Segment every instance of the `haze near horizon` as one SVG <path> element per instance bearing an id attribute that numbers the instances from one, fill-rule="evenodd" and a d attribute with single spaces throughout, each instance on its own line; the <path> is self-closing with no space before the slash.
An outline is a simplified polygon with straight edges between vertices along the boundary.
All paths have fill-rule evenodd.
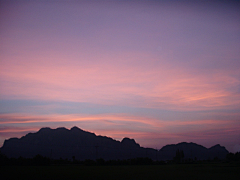
<path id="1" fill-rule="evenodd" d="M 62 127 L 70 128 L 76 126 L 82 129 L 119 140 L 125 137 L 134 138 L 142 147 L 160 148 L 167 144 L 175 144 L 181 142 L 192 142 L 203 145 L 208 148 L 216 144 L 224 146 L 231 152 L 240 151 L 240 50 L 240 3 L 236 1 L 155 1 L 121 1 L 117 0 L 103 1 L 21 1 L 0 1 L 0 147 L 9 137 L 20 137 L 30 132 L 36 132 L 42 127 L 49 127 L 53 128 Z"/>

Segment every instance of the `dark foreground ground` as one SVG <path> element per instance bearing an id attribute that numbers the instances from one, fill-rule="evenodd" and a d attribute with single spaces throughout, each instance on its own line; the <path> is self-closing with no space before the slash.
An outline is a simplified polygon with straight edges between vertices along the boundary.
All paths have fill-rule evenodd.
<path id="1" fill-rule="evenodd" d="M 161 179 L 165 180 L 172 179 L 182 180 L 180 179 L 207 180 L 222 180 L 236 180 L 240 179 L 240 164 L 222 163 L 217 164 L 178 164 L 156 165 L 141 165 L 111 166 L 95 166 L 73 165 L 60 165 L 38 166 L 0 166 L 0 179 L 55 179 L 105 179 L 103 180 L 112 179 L 116 180 L 119 179 L 134 179 L 138 180 L 145 179 Z"/>

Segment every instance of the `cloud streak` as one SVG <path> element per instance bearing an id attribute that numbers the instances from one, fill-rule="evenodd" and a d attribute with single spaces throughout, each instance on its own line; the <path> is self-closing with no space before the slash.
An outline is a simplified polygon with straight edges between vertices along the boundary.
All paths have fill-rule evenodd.
<path id="1" fill-rule="evenodd" d="M 182 68 L 168 70 L 164 65 L 160 67 L 148 69 L 141 67 L 126 69 L 127 67 L 115 65 L 104 65 L 104 67 L 94 67 L 88 68 L 69 64 L 69 67 L 47 67 L 31 64 L 32 65 L 20 67 L 16 66 L 11 66 L 12 71 L 2 69 L 1 76 L 4 80 L 2 82 L 2 95 L 8 97 L 16 95 L 20 97 L 29 99 L 34 98 L 48 100 L 58 100 L 58 99 L 70 101 L 98 103 L 103 104 L 116 104 L 121 105 L 127 103 L 133 106 L 137 106 L 146 107 L 146 104 L 151 107 L 156 108 L 163 106 L 170 108 L 181 109 L 194 109 L 219 108 L 227 106 L 234 106 L 239 105 L 239 94 L 237 89 L 240 84 L 238 76 L 233 76 L 231 72 L 211 72 L 203 74 L 193 74 Z M 15 82 L 13 87 L 12 82 Z"/>
<path id="2" fill-rule="evenodd" d="M 187 141 L 196 141 L 203 142 L 208 145 L 211 145 L 205 142 L 209 139 L 216 140 L 222 138 L 226 140 L 230 137 L 237 137 L 240 126 L 239 120 L 233 121 L 206 120 L 191 121 L 187 120 L 183 121 L 167 121 L 140 116 L 130 116 L 126 114 L 105 114 L 89 116 L 79 114 L 71 115 L 36 115 L 38 116 L 19 114 L 2 114 L 0 117 L 0 123 L 2 127 L 0 131 L 2 137 L 8 137 L 12 133 L 18 134 L 18 136 L 25 134 L 23 133 L 36 131 L 44 125 L 49 127 L 56 128 L 59 126 L 70 128 L 76 125 L 88 131 L 94 132 L 100 135 L 108 135 L 119 140 L 124 137 L 127 136 L 134 138 L 144 146 L 152 146 L 157 145 L 158 147 L 163 146 L 164 139 L 169 139 L 172 143 L 184 138 Z M 146 140 L 151 138 L 151 144 Z M 228 141 L 223 141 L 228 145 Z"/>
<path id="3" fill-rule="evenodd" d="M 240 97 L 239 47 L 240 47 L 239 3 L 233 2 L 224 3 L 214 2 L 209 3 L 197 2 L 131 1 L 108 1 L 94 2 L 84 1 L 78 2 L 46 3 L 24 2 L 20 1 L 16 3 L 8 2 L 2 2 L 0 9 L 0 33 L 1 37 L 0 48 L 0 109 L 1 141 L 15 133 L 19 136 L 43 126 L 55 127 L 64 126 L 70 128 L 75 125 L 87 130 L 117 138 L 128 136 L 136 137 L 141 144 L 148 146 L 155 146 L 158 142 L 162 145 L 172 142 L 188 140 L 198 140 L 206 144 L 218 141 L 225 143 L 230 149 L 238 143 L 230 138 L 239 140 L 236 127 L 239 127 Z M 200 135 L 205 132 L 210 136 Z M 220 135 L 221 130 L 224 135 Z"/>

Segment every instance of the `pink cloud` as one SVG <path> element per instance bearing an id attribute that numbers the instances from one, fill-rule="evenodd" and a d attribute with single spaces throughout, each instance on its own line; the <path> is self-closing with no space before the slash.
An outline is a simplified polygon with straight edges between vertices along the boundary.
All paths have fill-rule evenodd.
<path id="1" fill-rule="evenodd" d="M 63 100 L 104 104 L 122 104 L 127 103 L 132 106 L 145 107 L 177 109 L 188 109 L 197 110 L 209 108 L 213 109 L 221 107 L 240 105 L 239 95 L 228 90 L 235 87 L 240 82 L 238 78 L 231 75 L 233 72 L 215 72 L 212 74 L 194 74 L 182 68 L 169 69 L 167 64 L 162 64 L 162 66 L 155 68 L 141 67 L 137 66 L 130 69 L 127 66 L 115 63 L 87 66 L 74 65 L 74 62 L 64 66 L 57 66 L 51 65 L 46 67 L 42 64 L 34 63 L 22 66 L 6 65 L 1 68 L 1 78 L 4 79 L 3 86 L 1 92 L 2 96 L 9 97 L 14 96 L 20 98 L 31 98 L 44 99 Z"/>
<path id="2" fill-rule="evenodd" d="M 0 72 L 0 100 L 30 100 L 64 102 L 73 102 L 112 106 L 148 109 L 161 111 L 170 110 L 177 112 L 207 111 L 198 113 L 199 117 L 190 119 L 186 115 L 186 119 L 176 117 L 164 118 L 149 118 L 156 115 L 132 116 L 128 114 L 110 112 L 105 114 L 89 115 L 78 114 L 60 115 L 55 113 L 53 105 L 32 108 L 45 108 L 50 115 L 34 114 L 31 110 L 25 114 L 26 110 L 18 114 L 1 114 L 0 125 L 9 128 L 15 126 L 34 128 L 48 125 L 54 128 L 61 125 L 69 128 L 74 125 L 79 125 L 86 129 L 119 137 L 121 133 L 139 138 L 143 144 L 147 142 L 145 138 L 149 137 L 154 138 L 154 134 L 160 138 L 181 140 L 183 132 L 191 131 L 198 138 L 208 138 L 197 133 L 209 131 L 218 133 L 222 130 L 230 133 L 232 127 L 234 136 L 236 136 L 234 127 L 239 127 L 239 120 L 237 111 L 240 107 L 240 98 L 239 89 L 240 85 L 239 60 L 239 10 L 231 3 L 224 6 L 220 3 L 207 4 L 183 3 L 133 2 L 103 3 L 86 1 L 80 3 L 63 5 L 58 4 L 32 3 L 3 3 L 1 17 Z M 165 121 L 169 119 L 174 121 Z"/>

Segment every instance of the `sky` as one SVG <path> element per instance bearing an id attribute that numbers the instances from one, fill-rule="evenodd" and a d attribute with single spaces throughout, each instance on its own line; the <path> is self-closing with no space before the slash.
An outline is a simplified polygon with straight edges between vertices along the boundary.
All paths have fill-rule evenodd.
<path id="1" fill-rule="evenodd" d="M 240 3 L 236 1 L 199 1 L 129 0 L 89 1 L 59 0 L 61 1 L 0 0 L 0 147 L 6 139 L 13 137 L 20 137 L 30 132 L 36 132 L 42 127 L 48 127 L 52 128 L 63 127 L 70 128 L 75 126 L 98 135 L 107 136 L 120 140 L 125 137 L 134 138 L 141 146 L 159 149 L 168 144 L 175 144 L 181 142 L 192 142 L 200 144 L 208 148 L 217 144 L 224 146 L 231 152 L 240 151 L 240 20 Z"/>

